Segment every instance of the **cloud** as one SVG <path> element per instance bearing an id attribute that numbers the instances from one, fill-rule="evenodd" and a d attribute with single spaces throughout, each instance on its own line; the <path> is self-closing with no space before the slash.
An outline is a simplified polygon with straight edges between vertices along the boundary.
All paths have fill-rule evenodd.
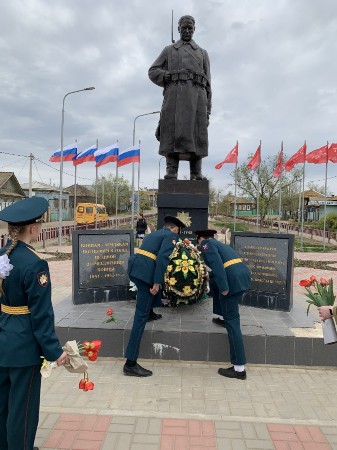
<path id="1" fill-rule="evenodd" d="M 65 105 L 64 144 L 77 139 L 81 150 L 98 140 L 100 146 L 108 145 L 118 139 L 122 150 L 132 144 L 134 121 L 136 116 L 159 110 L 162 102 L 162 90 L 150 82 L 147 75 L 148 68 L 171 39 L 171 9 L 174 9 L 174 38 L 178 40 L 177 23 L 179 16 L 190 14 L 196 18 L 195 41 L 208 51 L 211 61 L 213 104 L 209 134 L 209 156 L 203 162 L 203 171 L 218 188 L 223 188 L 232 168 L 229 164 L 219 171 L 214 171 L 214 165 L 224 157 L 239 139 L 239 162 L 245 162 L 262 139 L 262 155 L 277 155 L 282 139 L 286 154 L 290 156 L 307 140 L 309 151 L 336 140 L 336 85 L 335 72 L 337 4 L 334 0 L 319 2 L 303 0 L 264 0 L 248 1 L 210 0 L 206 2 L 172 0 L 169 4 L 151 0 L 120 2 L 81 0 L 47 2 L 40 0 L 13 0 L 2 5 L 0 48 L 0 61 L 2 69 L 0 76 L 0 151 L 14 155 L 2 154 L 2 167 L 12 163 L 12 169 L 20 174 L 20 181 L 28 182 L 28 170 L 17 155 L 35 155 L 38 172 L 33 170 L 34 180 L 58 183 L 58 165 L 48 163 L 49 156 L 60 144 L 62 102 L 66 93 L 94 85 L 96 90 L 66 96 Z M 157 178 L 160 158 L 154 133 L 159 115 L 147 115 L 136 119 L 135 138 L 142 141 L 141 184 L 152 187 Z M 95 180 L 94 164 L 82 164 L 77 173 L 79 182 L 90 183 Z M 307 179 L 324 183 L 324 168 L 307 164 Z M 64 184 L 73 184 L 74 169 L 65 163 Z M 182 162 L 180 177 L 188 176 L 188 163 Z M 101 167 L 100 175 L 115 171 L 114 165 Z M 131 168 L 127 166 L 122 170 L 126 178 L 131 179 Z M 328 170 L 333 175 L 334 165 Z"/>

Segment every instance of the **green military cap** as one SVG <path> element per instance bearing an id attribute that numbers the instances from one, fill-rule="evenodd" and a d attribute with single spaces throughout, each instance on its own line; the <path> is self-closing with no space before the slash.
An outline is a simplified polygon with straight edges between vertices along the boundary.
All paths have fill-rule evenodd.
<path id="1" fill-rule="evenodd" d="M 218 232 L 215 230 L 209 229 L 207 230 L 202 230 L 194 231 L 198 238 L 201 237 L 207 238 L 210 237 L 214 237 L 214 235 Z"/>
<path id="2" fill-rule="evenodd" d="M 49 205 L 48 201 L 44 198 L 40 197 L 33 197 L 20 200 L 0 211 L 0 220 L 12 225 L 26 225 L 34 223 L 39 222 L 42 216 L 47 210 Z"/>
<path id="3" fill-rule="evenodd" d="M 180 219 L 174 216 L 165 216 L 164 219 L 164 223 L 170 223 L 180 228 L 185 228 L 186 226 Z"/>

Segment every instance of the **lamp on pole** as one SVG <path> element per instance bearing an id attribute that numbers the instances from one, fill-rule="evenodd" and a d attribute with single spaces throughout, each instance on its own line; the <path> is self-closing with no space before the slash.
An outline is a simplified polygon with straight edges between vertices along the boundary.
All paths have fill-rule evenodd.
<path id="1" fill-rule="evenodd" d="M 131 221 L 131 227 L 133 230 L 134 224 L 134 163 L 132 166 L 132 192 Z M 160 111 L 154 111 L 149 113 L 141 114 L 135 117 L 134 121 L 133 130 L 133 147 L 135 144 L 135 134 L 136 120 L 140 117 L 156 114 L 160 114 Z M 138 167 L 138 204 L 137 208 L 139 214 L 139 177 L 140 173 L 139 164 Z"/>
<path id="2" fill-rule="evenodd" d="M 58 245 L 61 246 L 62 242 L 62 205 L 63 183 L 63 150 L 64 120 L 64 110 L 65 100 L 68 95 L 84 91 L 88 91 L 93 90 L 96 88 L 94 87 L 88 87 L 86 88 L 69 92 L 63 97 L 62 111 L 61 130 L 61 141 L 60 164 L 60 189 L 58 217 L 59 218 L 58 241 Z"/>

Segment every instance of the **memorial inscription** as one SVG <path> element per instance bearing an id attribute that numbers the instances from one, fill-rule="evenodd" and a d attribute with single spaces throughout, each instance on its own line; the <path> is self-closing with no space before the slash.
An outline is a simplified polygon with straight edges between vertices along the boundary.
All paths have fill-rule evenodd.
<path id="1" fill-rule="evenodd" d="M 294 236 L 268 233 L 233 233 L 232 240 L 232 245 L 234 249 L 251 270 L 251 287 L 242 300 L 242 304 L 270 309 L 289 311 L 292 306 L 293 253 L 294 245 Z"/>
<path id="2" fill-rule="evenodd" d="M 73 300 L 75 304 L 123 300 L 130 298 L 128 290 L 129 286 L 129 279 L 127 273 L 127 264 L 129 256 L 133 253 L 133 231 L 97 230 L 84 230 L 73 232 Z"/>

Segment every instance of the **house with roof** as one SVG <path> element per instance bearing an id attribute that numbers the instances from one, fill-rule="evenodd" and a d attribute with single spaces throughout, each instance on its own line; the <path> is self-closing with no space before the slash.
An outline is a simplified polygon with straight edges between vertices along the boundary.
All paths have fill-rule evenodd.
<path id="1" fill-rule="evenodd" d="M 25 194 L 23 190 L 14 173 L 15 172 L 0 172 L 0 210 L 1 210 L 10 205 L 21 199 L 25 198 Z"/>
<path id="2" fill-rule="evenodd" d="M 230 203 L 230 210 L 232 215 L 234 215 L 235 204 L 236 202 L 236 213 L 239 217 L 239 215 L 244 216 L 255 215 L 256 213 L 256 204 L 254 200 L 250 200 L 246 198 L 242 197 L 237 197 L 235 203 L 235 199 L 234 196 L 227 196 L 229 197 L 225 200 Z"/>
<path id="3" fill-rule="evenodd" d="M 308 221 L 317 221 L 324 216 L 324 212 L 325 196 L 321 193 L 314 190 L 307 190 L 303 192 L 304 204 L 303 211 L 304 209 L 304 219 Z M 329 200 L 327 197 L 327 214 L 334 211 L 328 210 L 328 204 Z M 335 207 L 334 213 L 337 209 Z M 337 201 L 336 204 L 337 207 Z"/>
<path id="4" fill-rule="evenodd" d="M 94 191 L 83 185 L 76 184 L 76 204 L 83 203 L 95 203 L 96 199 L 96 196 Z M 69 207 L 74 210 L 75 196 L 75 185 L 72 185 L 65 188 L 66 191 L 69 192 Z"/>
<path id="5" fill-rule="evenodd" d="M 33 181 L 31 187 L 33 196 L 42 197 L 46 199 L 49 203 L 49 209 L 47 221 L 58 221 L 59 208 L 60 194 L 59 188 L 45 183 Z M 69 193 L 66 189 L 62 189 L 62 220 L 72 220 L 73 218 L 71 212 L 69 208 Z M 22 188 L 28 198 L 30 183 L 22 184 Z"/>

